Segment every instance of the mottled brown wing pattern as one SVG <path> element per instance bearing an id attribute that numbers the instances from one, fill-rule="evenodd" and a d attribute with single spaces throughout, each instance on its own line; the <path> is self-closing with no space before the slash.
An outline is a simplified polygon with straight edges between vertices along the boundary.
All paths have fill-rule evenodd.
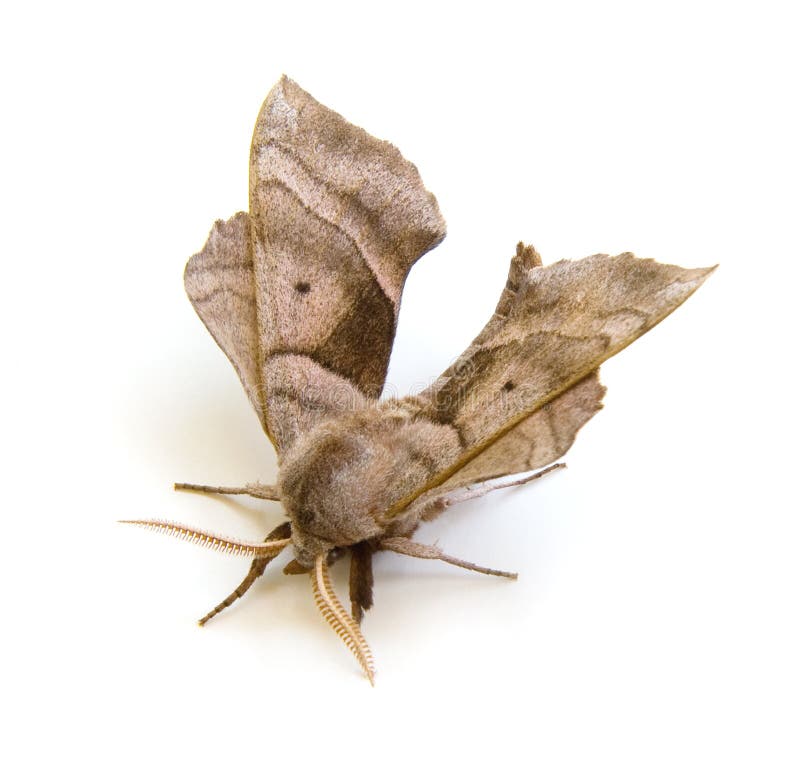
<path id="1" fill-rule="evenodd" d="M 698 288 L 713 269 L 685 269 L 623 254 L 619 256 L 596 255 L 577 261 L 561 261 L 543 268 L 533 249 L 520 248 L 512 265 L 510 278 L 494 316 L 466 351 L 433 385 L 411 401 L 417 409 L 417 418 L 448 425 L 456 433 L 461 445 L 461 456 L 410 495 L 400 499 L 389 512 L 389 517 L 403 513 L 418 497 L 421 501 L 472 482 L 536 467 L 559 457 L 569 447 L 579 427 L 599 409 L 603 391 L 594 373 L 600 364 L 660 322 Z"/>
<path id="2" fill-rule="evenodd" d="M 594 372 L 529 416 L 471 460 L 431 493 L 439 496 L 459 488 L 512 474 L 535 470 L 552 463 L 565 454 L 572 444 L 579 430 L 602 406 L 601 401 L 606 389 L 600 384 L 598 370 Z M 534 248 L 519 243 L 515 257 L 511 261 L 507 283 L 492 317 L 471 346 L 486 342 L 506 320 L 513 307 L 519 288 L 527 278 L 528 270 L 542 266 L 541 258 Z M 456 370 L 470 364 L 471 357 L 465 353 L 439 379 L 453 376 Z"/>
<path id="3" fill-rule="evenodd" d="M 552 401 L 536 411 L 490 445 L 439 485 L 425 492 L 412 503 L 407 511 L 413 513 L 417 511 L 428 521 L 464 496 L 464 490 L 471 489 L 465 497 L 480 497 L 483 493 L 476 486 L 514 474 L 530 472 L 552 464 L 569 450 L 582 426 L 601 409 L 605 387 L 600 384 L 597 370 Z"/>
<path id="4" fill-rule="evenodd" d="M 363 407 L 381 394 L 392 346 L 403 285 L 413 262 L 444 238 L 445 226 L 434 197 L 426 191 L 415 167 L 391 144 L 374 138 L 319 103 L 285 76 L 270 92 L 259 114 L 251 147 L 250 212 L 216 224 L 205 248 L 187 264 L 186 289 L 199 315 L 236 368 L 267 433 L 282 454 L 299 435 L 331 415 Z"/>
<path id="5" fill-rule="evenodd" d="M 255 277 L 261 372 L 268 429 L 280 452 L 319 418 L 308 401 L 336 401 L 342 409 L 352 409 L 381 394 L 394 335 L 401 294 L 408 271 L 417 259 L 444 238 L 445 226 L 434 197 L 426 191 L 417 171 L 392 145 L 374 138 L 319 103 L 286 77 L 269 94 L 259 115 L 252 144 L 250 181 L 251 237 Z"/>
<path id="6" fill-rule="evenodd" d="M 439 490 L 447 490 L 512 474 L 538 469 L 555 461 L 569 450 L 580 428 L 602 408 L 602 398 L 606 390 L 599 381 L 599 373 L 595 371 L 559 396 L 536 411 L 491 444 L 441 485 Z"/>

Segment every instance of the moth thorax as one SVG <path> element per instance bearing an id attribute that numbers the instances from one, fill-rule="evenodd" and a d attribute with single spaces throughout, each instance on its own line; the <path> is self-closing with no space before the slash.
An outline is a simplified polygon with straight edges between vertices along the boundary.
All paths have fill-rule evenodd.
<path id="1" fill-rule="evenodd" d="M 310 556 L 336 547 L 345 546 L 380 535 L 382 527 L 378 520 L 386 500 L 381 478 L 385 468 L 373 441 L 359 430 L 349 431 L 346 424 L 341 428 L 316 429 L 301 439 L 289 450 L 281 464 L 279 479 L 281 500 L 292 522 L 293 538 L 297 550 Z"/>

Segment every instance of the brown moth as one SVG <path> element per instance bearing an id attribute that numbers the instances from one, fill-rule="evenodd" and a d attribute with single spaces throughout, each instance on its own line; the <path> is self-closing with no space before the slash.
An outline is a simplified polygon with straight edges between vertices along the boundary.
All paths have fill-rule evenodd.
<path id="1" fill-rule="evenodd" d="M 515 574 L 486 568 L 451 557 L 436 547 L 411 540 L 416 528 L 454 503 L 544 475 L 571 445 L 578 430 L 600 409 L 604 391 L 597 367 L 666 317 L 702 284 L 713 268 L 687 269 L 635 258 L 632 254 L 601 255 L 544 266 L 535 249 L 519 244 L 495 313 L 467 350 L 433 384 L 416 396 L 379 401 L 395 333 L 402 288 L 412 265 L 445 237 L 445 224 L 433 195 L 425 190 L 417 170 L 394 146 L 371 136 L 316 101 L 285 76 L 268 94 L 256 123 L 250 157 L 250 211 L 216 223 L 203 250 L 190 258 L 185 271 L 186 292 L 203 323 L 233 364 L 269 438 L 279 453 L 278 484 L 225 487 L 179 484 L 176 489 L 251 496 L 279 502 L 288 517 L 261 542 L 240 541 L 169 522 L 141 520 L 137 523 L 254 560 L 248 574 L 234 592 L 200 621 L 201 625 L 242 596 L 283 548 L 291 546 L 294 556 L 285 573 L 309 573 L 316 606 L 374 681 L 373 657 L 358 625 L 373 602 L 372 557 L 381 550 L 441 561 L 479 572 L 513 578 Z M 330 584 L 329 565 L 349 552 L 351 614 L 344 609 Z M 527 471 L 520 479 L 489 482 Z"/>

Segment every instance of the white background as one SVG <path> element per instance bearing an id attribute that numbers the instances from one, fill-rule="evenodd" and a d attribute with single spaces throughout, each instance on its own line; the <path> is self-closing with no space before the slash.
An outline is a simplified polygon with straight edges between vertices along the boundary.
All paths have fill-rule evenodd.
<path id="1" fill-rule="evenodd" d="M 496 3 L 148 4 L 30 3 L 3 14 L 2 29 L 3 395 L 2 715 L 4 764 L 364 764 L 711 765 L 798 765 L 800 663 L 796 382 L 800 185 L 797 24 L 789 3 Z M 534 243 L 546 261 L 624 250 L 687 266 L 722 264 L 710 281 L 667 321 L 603 368 L 607 406 L 580 434 L 565 471 L 523 490 L 505 491 L 457 509 L 418 534 L 458 556 L 522 572 L 516 584 L 385 554 L 376 561 L 376 605 L 363 624 L 379 665 L 375 690 L 315 610 L 307 579 L 270 572 L 239 605 L 201 630 L 194 621 L 236 585 L 249 564 L 116 524 L 119 517 L 167 517 L 244 537 L 260 537 L 281 518 L 276 505 L 175 494 L 173 480 L 231 483 L 275 478 L 275 457 L 227 361 L 196 318 L 182 290 L 182 265 L 202 245 L 213 221 L 246 207 L 249 140 L 260 102 L 283 71 L 351 121 L 396 144 L 420 169 L 449 223 L 449 236 L 409 276 L 388 384 L 401 394 L 439 372 L 465 347 L 495 307 L 517 239 Z"/>

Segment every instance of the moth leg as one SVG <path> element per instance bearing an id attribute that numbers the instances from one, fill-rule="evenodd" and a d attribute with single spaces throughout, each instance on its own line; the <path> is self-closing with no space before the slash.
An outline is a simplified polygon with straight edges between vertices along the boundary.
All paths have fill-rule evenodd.
<path id="1" fill-rule="evenodd" d="M 424 520 L 430 521 L 451 506 L 465 501 L 481 497 L 495 490 L 523 485 L 540 478 L 555 470 L 566 468 L 566 463 L 556 463 L 532 474 L 519 478 L 498 483 L 491 482 L 499 477 L 487 477 L 433 498 L 422 509 L 420 513 Z"/>
<path id="2" fill-rule="evenodd" d="M 243 487 L 224 487 L 185 483 L 174 483 L 174 489 L 180 491 L 190 491 L 214 494 L 239 495 L 247 495 L 261 499 L 279 501 L 280 497 L 275 486 L 258 483 L 250 483 Z"/>
<path id="3" fill-rule="evenodd" d="M 360 624 L 364 614 L 373 604 L 373 589 L 374 581 L 372 565 L 372 558 L 376 547 L 373 541 L 362 541 L 350 547 L 351 554 L 349 580 L 349 589 L 351 604 L 351 611 L 353 619 Z"/>
<path id="4" fill-rule="evenodd" d="M 416 558 L 438 560 L 469 570 L 489 575 L 504 577 L 511 579 L 517 579 L 517 573 L 498 570 L 485 567 L 449 556 L 435 546 L 414 541 L 408 538 L 396 537 L 381 540 L 379 544 L 380 548 Z"/>
<path id="5" fill-rule="evenodd" d="M 316 559 L 311 574 L 312 588 L 316 604 L 325 619 L 354 655 L 369 679 L 370 683 L 374 685 L 374 663 L 370 649 L 357 624 L 345 610 L 332 588 L 326 554 L 320 554 Z"/>
<path id="6" fill-rule="evenodd" d="M 513 480 L 509 480 L 495 484 L 488 484 L 491 480 L 500 478 L 487 478 L 483 480 L 477 480 L 480 484 L 476 486 L 474 484 L 463 489 L 463 494 L 459 496 L 455 502 L 459 502 L 475 498 L 480 497 L 492 491 L 516 486 L 520 486 L 541 478 L 555 470 L 566 468 L 566 463 L 555 463 L 532 474 L 523 476 Z"/>
<path id="7" fill-rule="evenodd" d="M 267 558 L 254 559 L 246 576 L 233 592 L 197 622 L 200 626 L 204 625 L 212 618 L 234 603 L 237 599 L 242 598 L 256 580 L 264 574 L 266 567 L 281 551 L 276 551 L 273 555 Z M 285 539 L 291 536 L 291 526 L 289 522 L 285 522 L 274 529 L 265 537 L 265 542 Z"/>

